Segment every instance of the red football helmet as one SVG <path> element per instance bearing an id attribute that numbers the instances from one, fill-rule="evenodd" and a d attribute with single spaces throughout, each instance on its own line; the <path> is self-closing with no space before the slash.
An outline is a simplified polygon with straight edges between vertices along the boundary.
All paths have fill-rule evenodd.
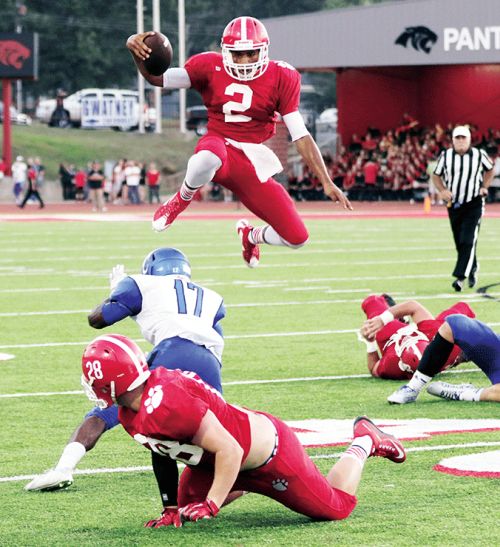
<path id="1" fill-rule="evenodd" d="M 395 352 L 400 359 L 399 362 L 399 368 L 404 371 L 412 373 L 416 370 L 424 352 L 426 347 L 429 345 L 429 340 L 426 335 L 418 330 L 415 325 L 411 325 L 398 330 L 396 334 L 400 334 L 395 344 Z"/>
<path id="2" fill-rule="evenodd" d="M 101 408 L 106 408 L 116 403 L 116 399 L 125 392 L 133 390 L 147 380 L 150 374 L 145 356 L 136 343 L 124 336 L 115 334 L 101 336 L 92 341 L 86 348 L 82 357 L 82 385 L 88 398 L 95 404 Z"/>
<path id="3" fill-rule="evenodd" d="M 266 28 L 260 21 L 254 18 L 245 16 L 234 19 L 226 26 L 223 33 L 221 43 L 223 63 L 226 71 L 230 76 L 242 81 L 250 81 L 260 76 L 266 71 L 269 62 L 268 53 L 268 48 L 270 41 Z M 233 61 L 232 51 L 248 51 L 257 50 L 260 54 L 257 62 L 245 64 L 239 64 Z"/>

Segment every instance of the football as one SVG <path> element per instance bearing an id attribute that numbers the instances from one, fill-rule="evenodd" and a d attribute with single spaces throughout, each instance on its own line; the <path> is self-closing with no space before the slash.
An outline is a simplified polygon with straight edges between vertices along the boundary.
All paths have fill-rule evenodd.
<path id="1" fill-rule="evenodd" d="M 173 56 L 173 52 L 171 44 L 166 36 L 159 32 L 155 32 L 155 34 L 147 36 L 144 40 L 144 42 L 152 51 L 149 58 L 144 61 L 144 66 L 150 74 L 157 76 L 162 75 L 170 66 Z"/>

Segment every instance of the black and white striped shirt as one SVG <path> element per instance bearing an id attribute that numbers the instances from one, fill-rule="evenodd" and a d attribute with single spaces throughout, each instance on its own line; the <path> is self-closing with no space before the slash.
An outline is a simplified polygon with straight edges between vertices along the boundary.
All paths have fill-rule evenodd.
<path id="1" fill-rule="evenodd" d="M 460 155 L 452 148 L 443 151 L 440 155 L 435 169 L 434 174 L 442 178 L 443 182 L 452 194 L 452 202 L 460 204 L 467 203 L 471 201 L 478 196 L 483 180 L 483 172 L 493 169 L 493 164 L 491 160 L 485 152 L 475 147 L 471 147 L 465 154 Z"/>

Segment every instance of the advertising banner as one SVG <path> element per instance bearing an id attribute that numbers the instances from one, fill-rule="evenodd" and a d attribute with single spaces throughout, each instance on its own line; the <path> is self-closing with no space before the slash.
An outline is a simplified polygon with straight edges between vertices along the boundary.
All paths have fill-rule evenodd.
<path id="1" fill-rule="evenodd" d="M 271 52 L 273 58 L 286 60 L 297 68 L 306 69 L 337 67 L 411 66 L 426 65 L 498 64 L 500 57 L 500 1 L 496 0 L 421 0 L 412 2 L 390 2 L 368 6 L 332 10 L 263 20 L 272 39 Z"/>
<path id="2" fill-rule="evenodd" d="M 82 127 L 90 128 L 109 127 L 131 127 L 137 125 L 138 121 L 138 101 L 136 97 L 121 97 L 100 95 L 94 96 L 84 96 L 81 103 L 82 111 Z"/>

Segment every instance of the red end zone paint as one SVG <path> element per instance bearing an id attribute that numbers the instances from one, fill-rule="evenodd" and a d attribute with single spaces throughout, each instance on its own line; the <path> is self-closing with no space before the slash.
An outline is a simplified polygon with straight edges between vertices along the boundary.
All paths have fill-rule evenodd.
<path id="1" fill-rule="evenodd" d="M 377 426 L 401 440 L 410 442 L 415 441 L 429 440 L 433 437 L 460 434 L 491 433 L 500 431 L 500 419 L 426 419 L 422 418 L 410 419 L 379 419 L 371 417 Z M 287 421 L 288 425 L 295 431 L 302 444 L 306 447 L 313 448 L 343 445 L 349 443 L 352 439 L 352 420 L 346 419 L 308 419 L 304 420 Z"/>
<path id="2" fill-rule="evenodd" d="M 487 478 L 500 478 L 500 472 L 474 471 L 461 470 L 440 465 L 433 466 L 433 470 L 440 472 L 457 476 L 467 476 Z"/>
<path id="3" fill-rule="evenodd" d="M 432 468 L 436 471 L 457 476 L 467 476 L 489 478 L 500 478 L 500 450 L 494 450 L 485 452 L 453 456 L 442 460 Z"/>

